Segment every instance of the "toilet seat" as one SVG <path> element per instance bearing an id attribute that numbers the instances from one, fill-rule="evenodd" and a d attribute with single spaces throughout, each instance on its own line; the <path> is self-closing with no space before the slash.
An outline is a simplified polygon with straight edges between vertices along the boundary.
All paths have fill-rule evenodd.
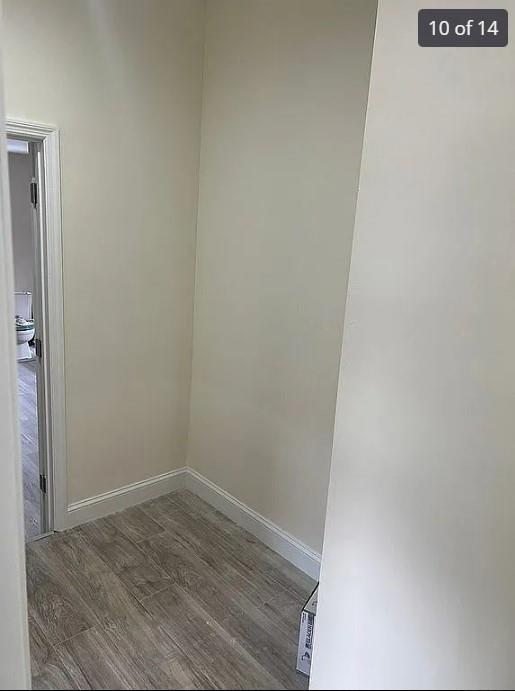
<path id="1" fill-rule="evenodd" d="M 28 331 L 34 329 L 34 320 L 27 320 L 25 324 L 16 324 L 16 331 Z"/>
<path id="2" fill-rule="evenodd" d="M 33 359 L 33 357 L 29 344 L 35 337 L 35 325 L 33 319 L 25 319 L 17 315 L 15 322 L 17 349 L 17 360 L 20 361 Z"/>

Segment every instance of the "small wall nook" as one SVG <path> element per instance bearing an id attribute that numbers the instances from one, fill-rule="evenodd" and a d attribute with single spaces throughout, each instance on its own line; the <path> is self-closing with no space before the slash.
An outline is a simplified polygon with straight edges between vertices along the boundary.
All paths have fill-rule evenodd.
<path id="1" fill-rule="evenodd" d="M 3 61 L 12 189 L 14 273 L 23 481 L 29 630 L 34 688 L 306 688 L 309 665 L 296 669 L 300 616 L 319 577 L 343 324 L 377 2 L 370 0 L 93 0 L 3 0 Z M 37 77 L 28 89 L 26 78 L 37 64 Z"/>
<path id="2" fill-rule="evenodd" d="M 152 493 L 169 491 L 171 479 L 186 466 L 191 481 L 213 498 L 230 497 L 232 515 L 315 576 L 322 544 L 340 348 L 376 6 L 376 2 L 283 0 L 280 4 L 255 0 L 176 1 L 72 3 L 5 0 L 5 81 L 9 114 L 25 113 L 58 126 L 61 138 L 62 224 L 66 409 L 66 458 L 61 459 L 62 480 L 56 495 L 56 527 L 74 526 L 84 517 L 125 507 Z M 38 91 L 22 89 L 22 75 L 40 58 L 45 58 Z M 148 324 L 159 324 L 159 354 L 148 334 Z M 139 69 L 121 69 L 129 53 Z M 105 50 L 107 40 L 119 61 L 110 62 Z M 132 171 L 130 201 L 128 205 L 127 169 Z M 112 328 L 110 314 L 124 331 Z M 58 46 L 61 59 L 50 59 Z"/>

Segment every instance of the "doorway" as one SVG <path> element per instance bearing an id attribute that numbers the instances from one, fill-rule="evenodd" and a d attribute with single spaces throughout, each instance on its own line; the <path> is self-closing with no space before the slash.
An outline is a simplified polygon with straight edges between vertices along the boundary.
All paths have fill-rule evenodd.
<path id="1" fill-rule="evenodd" d="M 14 295 L 19 413 L 24 501 L 25 539 L 29 541 L 66 527 L 67 509 L 64 410 L 64 353 L 61 238 L 58 134 L 56 128 L 10 120 L 6 124 L 8 149 L 15 289 Z"/>
<path id="2" fill-rule="evenodd" d="M 24 523 L 26 540 L 34 539 L 50 531 L 46 498 L 48 490 L 45 482 L 48 477 L 44 438 L 45 431 L 44 380 L 41 358 L 42 350 L 42 284 L 39 258 L 41 253 L 38 220 L 38 161 L 40 144 L 22 139 L 8 139 L 8 163 L 10 190 L 15 291 L 14 295 L 19 414 L 24 506 Z"/>

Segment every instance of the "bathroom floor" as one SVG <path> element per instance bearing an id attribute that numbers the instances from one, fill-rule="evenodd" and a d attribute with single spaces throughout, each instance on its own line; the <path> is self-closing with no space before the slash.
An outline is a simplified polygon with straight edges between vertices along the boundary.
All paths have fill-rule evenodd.
<path id="1" fill-rule="evenodd" d="M 193 494 L 182 490 L 27 545 L 27 584 L 33 687 L 37 689 L 305 689 L 309 681 L 295 670 L 300 611 L 315 582 Z"/>
<path id="2" fill-rule="evenodd" d="M 40 500 L 39 477 L 38 429 L 35 361 L 18 362 L 18 382 L 22 460 L 23 476 L 25 533 L 26 540 L 36 536 L 40 533 Z"/>

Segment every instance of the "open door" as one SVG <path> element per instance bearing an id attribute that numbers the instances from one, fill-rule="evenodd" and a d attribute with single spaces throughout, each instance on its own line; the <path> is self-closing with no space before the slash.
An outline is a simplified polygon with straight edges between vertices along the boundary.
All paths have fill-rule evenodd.
<path id="1" fill-rule="evenodd" d="M 35 336 L 34 340 L 36 357 L 35 362 L 37 401 L 39 468 L 40 513 L 40 534 L 44 535 L 53 529 L 49 504 L 48 441 L 48 427 L 46 417 L 46 412 L 48 408 L 45 363 L 43 356 L 43 351 L 48 341 L 45 331 L 45 297 L 44 282 L 46 278 L 44 270 L 45 265 L 44 260 L 45 253 L 43 228 L 44 218 L 44 171 L 43 148 L 41 142 L 29 142 L 29 152 L 32 176 L 29 191 L 32 209 L 34 248 L 34 273 L 33 314 L 35 325 Z"/>

